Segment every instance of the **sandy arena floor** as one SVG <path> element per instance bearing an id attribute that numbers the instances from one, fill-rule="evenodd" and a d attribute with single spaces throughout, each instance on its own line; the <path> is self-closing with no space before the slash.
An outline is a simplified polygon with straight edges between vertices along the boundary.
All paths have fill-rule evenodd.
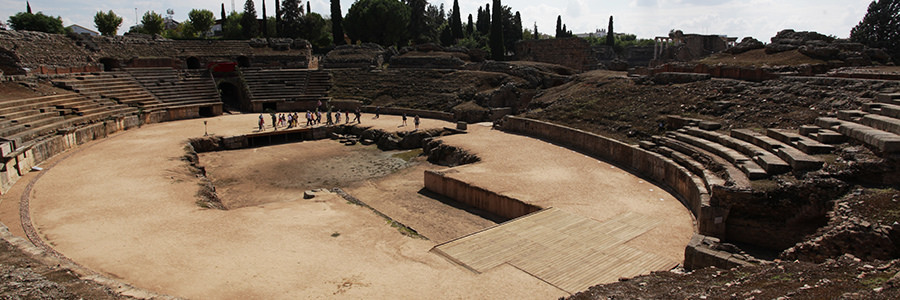
<path id="1" fill-rule="evenodd" d="M 69 157 L 51 169 L 36 183 L 31 198 L 32 219 L 42 239 L 69 258 L 93 270 L 155 292 L 189 298 L 524 298 L 549 299 L 567 294 L 507 264 L 477 275 L 429 251 L 437 243 L 493 225 L 490 221 L 434 201 L 416 192 L 422 188 L 422 170 L 439 167 L 417 160 L 386 175 L 374 171 L 344 189 L 379 210 L 421 232 L 432 241 L 404 236 L 366 208 L 353 205 L 330 193 L 321 193 L 315 198 L 303 201 L 301 192 L 309 186 L 280 183 L 268 186 L 243 186 L 261 198 L 247 197 L 237 200 L 230 211 L 204 210 L 195 204 L 198 181 L 180 159 L 186 139 L 204 135 L 203 120 L 189 120 L 150 125 L 105 139 Z M 636 245 L 662 249 L 656 253 L 677 257 L 691 235 L 691 216 L 672 196 L 638 178 L 569 150 L 525 137 L 509 135 L 472 125 L 471 133 L 444 138 L 451 144 L 463 146 L 484 158 L 482 163 L 461 167 L 469 178 L 489 181 L 500 191 L 537 204 L 555 206 L 599 220 L 632 209 L 654 218 L 668 218 L 671 229 L 660 229 L 635 240 Z M 249 153 L 233 163 L 232 180 L 244 180 L 253 173 L 252 168 L 290 167 L 295 162 L 272 163 L 273 159 L 309 154 L 317 161 L 333 159 L 324 154 L 348 155 L 368 151 L 361 146 L 345 147 L 331 140 L 244 150 Z M 209 118 L 209 133 L 227 136 L 255 131 L 257 114 Z M 398 128 L 401 122 L 398 116 L 382 116 L 378 121 L 365 114 L 362 123 L 392 130 L 412 128 Z M 537 147 L 551 156 L 535 159 L 522 150 L 520 155 L 501 154 L 518 147 Z M 348 184 L 314 176 L 305 179 L 307 184 Z M 423 128 L 452 126 L 446 122 L 423 119 Z M 219 188 L 225 194 L 240 194 L 240 189 Z M 266 176 L 273 183 L 280 170 Z M 540 168 L 559 164 L 543 173 Z M 292 176 L 307 176 L 297 169 Z M 581 175 L 586 180 L 572 181 Z"/>

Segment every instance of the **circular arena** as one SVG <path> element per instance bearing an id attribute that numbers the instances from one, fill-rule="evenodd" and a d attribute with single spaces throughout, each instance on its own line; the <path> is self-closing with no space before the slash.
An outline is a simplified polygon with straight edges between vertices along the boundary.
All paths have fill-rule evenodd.
<path id="1" fill-rule="evenodd" d="M 228 210 L 207 209 L 197 205 L 197 192 L 202 182 L 182 159 L 188 139 L 209 134 L 227 136 L 253 134 L 258 115 L 248 114 L 208 118 L 206 129 L 198 119 L 149 125 L 84 145 L 45 170 L 33 183 L 29 200 L 31 221 L 39 237 L 59 253 L 86 268 L 141 289 L 164 295 L 193 298 L 262 297 L 266 298 L 371 297 L 560 297 L 595 284 L 678 266 L 693 231 L 691 215 L 677 199 L 662 188 L 607 163 L 563 147 L 535 139 L 493 130 L 489 124 L 471 124 L 465 133 L 438 138 L 445 144 L 464 149 L 482 161 L 449 169 L 415 157 L 404 167 L 386 175 L 341 182 L 342 186 L 321 186 L 310 200 L 303 197 L 312 189 L 282 167 L 323 177 L 358 172 L 363 163 L 352 158 L 359 151 L 382 151 L 361 144 L 348 146 L 329 139 L 199 154 L 199 165 L 211 164 L 205 171 Z M 502 211 L 494 213 L 451 202 L 424 190 L 423 173 L 432 171 L 453 172 L 453 179 L 543 210 L 509 222 L 495 223 Z M 376 129 L 395 130 L 402 122 L 399 116 L 363 114 L 363 124 Z M 601 274 L 585 274 L 583 263 L 590 258 L 600 263 L 615 261 L 614 267 Z M 416 231 L 417 235 L 404 235 L 373 210 Z M 456 125 L 441 120 L 424 119 L 421 131 Z M 329 189 L 339 187 L 369 207 L 352 204 Z M 504 254 L 511 241 L 524 247 L 526 241 L 531 248 Z M 518 224 L 550 212 L 541 223 Z M 315 167 L 318 161 L 327 161 L 330 168 Z M 617 230 L 595 232 L 607 227 Z"/>
<path id="2" fill-rule="evenodd" d="M 891 298 L 900 268 L 900 214 L 897 209 L 900 162 L 900 72 L 876 49 L 810 32 L 781 31 L 771 40 L 781 53 L 755 40 L 727 41 L 718 36 L 682 35 L 635 52 L 634 62 L 602 57 L 580 57 L 593 48 L 580 39 L 533 40 L 517 44 L 533 57 L 520 61 L 490 61 L 479 51 L 426 45 L 396 49 L 370 45 L 347 45 L 319 54 L 305 40 L 173 40 L 139 36 L 95 37 L 0 30 L 0 250 L 1 291 L 41 298 L 540 298 L 602 298 L 616 296 L 695 298 L 805 296 L 819 299 L 853 291 L 862 298 Z M 724 49 L 686 62 L 673 61 L 708 43 Z M 648 65 L 652 59 L 655 66 L 624 71 L 593 70 L 599 66 Z M 807 55 L 815 47 L 830 47 L 831 61 Z M 868 60 L 877 66 L 839 68 Z M 279 119 L 289 116 L 300 120 L 290 126 Z M 77 292 L 56 293 L 58 285 Z"/>

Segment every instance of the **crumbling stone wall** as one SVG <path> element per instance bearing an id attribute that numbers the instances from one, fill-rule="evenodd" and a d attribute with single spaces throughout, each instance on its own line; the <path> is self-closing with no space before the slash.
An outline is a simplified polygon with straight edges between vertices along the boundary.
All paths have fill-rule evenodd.
<path id="1" fill-rule="evenodd" d="M 574 37 L 572 38 L 548 39 L 540 40 L 524 40 L 516 43 L 516 59 L 521 60 L 541 62 L 556 64 L 565 66 L 580 71 L 585 71 L 595 69 L 598 61 L 594 54 L 590 45 L 587 41 L 581 38 Z"/>
<path id="2" fill-rule="evenodd" d="M 82 67 L 96 64 L 96 61 L 88 50 L 75 44 L 72 40 L 63 35 L 24 31 L 0 31 L 0 70 L 7 75 L 25 75 L 33 72 L 44 66 L 50 69 L 73 67 Z"/>

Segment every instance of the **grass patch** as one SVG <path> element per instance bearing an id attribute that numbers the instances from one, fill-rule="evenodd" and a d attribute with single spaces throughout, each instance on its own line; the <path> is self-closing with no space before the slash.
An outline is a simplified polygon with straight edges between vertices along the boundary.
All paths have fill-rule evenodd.
<path id="1" fill-rule="evenodd" d="M 391 157 L 401 159 L 407 162 L 408 162 L 414 158 L 419 156 L 423 154 L 423 150 L 422 148 L 419 148 L 408 151 L 394 154 Z"/>
<path id="2" fill-rule="evenodd" d="M 339 232 L 335 232 L 331 234 L 331 237 L 335 237 L 335 238 L 341 235 Z"/>
<path id="3" fill-rule="evenodd" d="M 406 236 L 415 238 L 424 239 L 428 239 L 423 236 L 419 234 L 414 230 L 398 222 L 388 219 L 387 222 L 390 226 L 395 228 L 402 234 Z"/>
<path id="4" fill-rule="evenodd" d="M 783 274 L 778 274 L 771 277 L 771 280 L 776 281 L 790 281 L 794 280 L 793 278 L 793 274 L 789 273 L 781 273 Z"/>

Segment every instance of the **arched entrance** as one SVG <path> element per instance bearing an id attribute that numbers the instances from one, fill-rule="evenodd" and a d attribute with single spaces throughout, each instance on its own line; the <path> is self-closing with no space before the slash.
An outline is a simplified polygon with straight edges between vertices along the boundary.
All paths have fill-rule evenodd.
<path id="1" fill-rule="evenodd" d="M 112 71 L 115 69 L 121 68 L 121 64 L 120 64 L 119 60 L 112 58 L 102 58 L 98 61 L 103 65 L 103 70 L 106 71 Z"/>
<path id="2" fill-rule="evenodd" d="M 237 86 L 229 82 L 221 82 L 218 86 L 220 93 L 221 99 L 226 109 L 231 110 L 238 110 L 242 108 L 240 90 Z"/>
<path id="3" fill-rule="evenodd" d="M 199 59 L 196 57 L 189 57 L 186 61 L 186 62 L 188 69 L 200 69 L 201 67 L 201 65 Z"/>
<path id="4" fill-rule="evenodd" d="M 251 64 L 250 61 L 249 57 L 245 56 L 239 56 L 237 59 L 238 66 L 244 68 L 250 67 Z"/>

